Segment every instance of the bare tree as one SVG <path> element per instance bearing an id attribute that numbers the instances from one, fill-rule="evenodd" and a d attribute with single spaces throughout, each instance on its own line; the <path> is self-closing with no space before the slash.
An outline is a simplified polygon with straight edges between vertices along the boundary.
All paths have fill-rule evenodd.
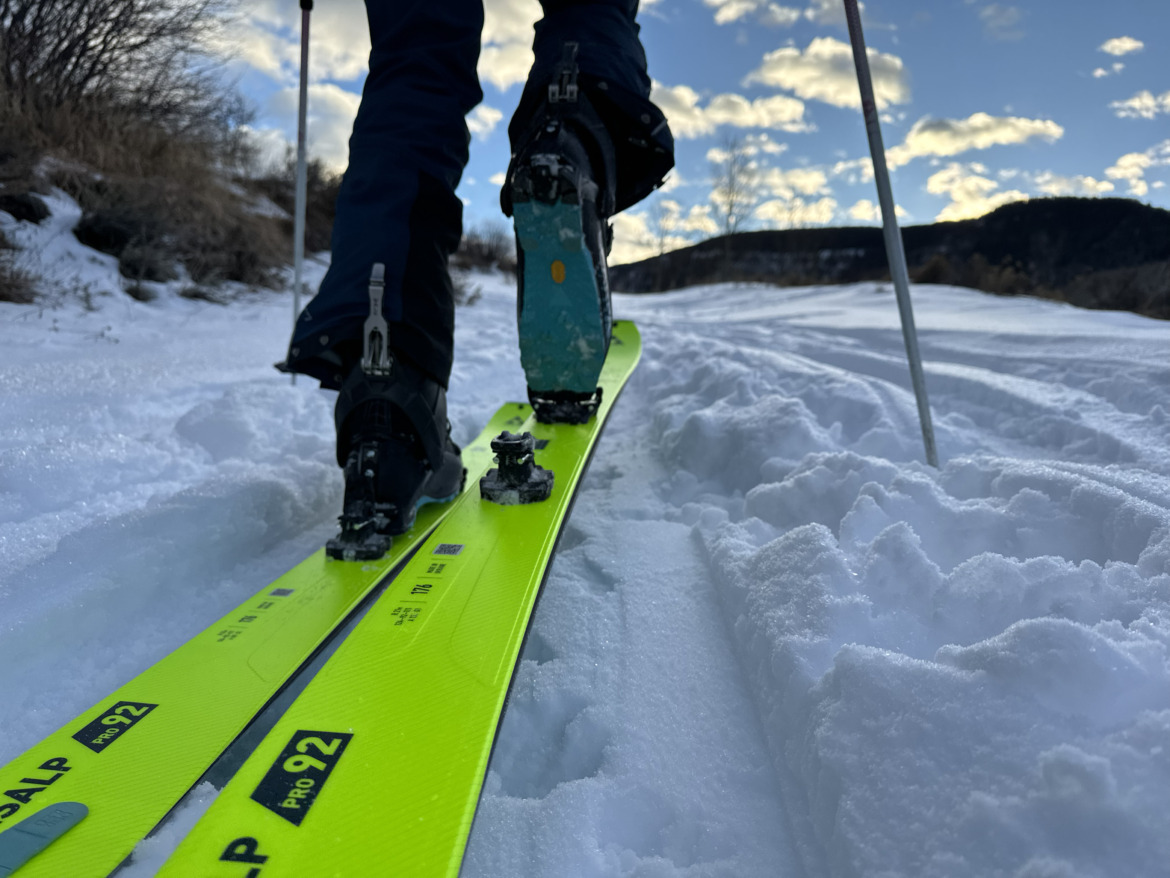
<path id="1" fill-rule="evenodd" d="M 738 136 L 730 135 L 725 137 L 712 162 L 712 200 L 716 206 L 724 235 L 734 235 L 748 220 L 760 197 L 761 184 L 759 170 L 753 159 L 753 152 Z"/>
<path id="2" fill-rule="evenodd" d="M 212 43 L 222 29 L 235 0 L 0 0 L 0 85 L 10 98 L 37 109 L 87 101 L 125 111 L 140 119 L 165 126 L 174 133 L 195 136 L 222 133 L 247 115 L 242 101 L 222 81 L 214 63 Z"/>

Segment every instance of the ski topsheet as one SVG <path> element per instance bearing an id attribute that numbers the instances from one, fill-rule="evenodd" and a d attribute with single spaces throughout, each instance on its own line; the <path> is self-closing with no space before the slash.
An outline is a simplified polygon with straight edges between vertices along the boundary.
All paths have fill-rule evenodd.
<path id="1" fill-rule="evenodd" d="M 474 485 L 424 544 L 229 783 L 162 870 L 161 875 L 242 878 L 318 875 L 345 876 L 450 876 L 458 873 L 512 675 L 556 540 L 593 447 L 613 403 L 640 354 L 640 339 L 633 323 L 618 323 L 602 376 L 603 399 L 596 417 L 584 425 L 538 424 L 527 405 L 516 404 L 513 432 L 530 431 L 537 440 L 537 463 L 556 474 L 550 499 L 528 505 L 499 505 L 481 500 Z"/>
<path id="2" fill-rule="evenodd" d="M 108 875 L 155 826 L 286 683 L 454 506 L 456 502 L 423 506 L 411 531 L 394 539 L 390 552 L 377 562 L 330 561 L 321 550 L 52 735 L 0 769 L 0 853 L 5 849 L 4 831 L 48 807 L 74 801 L 88 807 L 88 817 L 21 867 L 20 878 L 82 878 Z M 490 440 L 514 418 L 513 406 L 499 410 L 477 440 L 463 451 L 470 492 L 491 462 Z"/>

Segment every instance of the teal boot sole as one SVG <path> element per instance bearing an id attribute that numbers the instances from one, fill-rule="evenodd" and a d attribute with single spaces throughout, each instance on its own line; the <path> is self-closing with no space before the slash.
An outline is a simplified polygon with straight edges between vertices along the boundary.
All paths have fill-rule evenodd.
<path id="1" fill-rule="evenodd" d="M 590 252 L 585 242 L 580 204 L 558 202 L 551 205 L 535 200 L 515 203 L 514 218 L 518 244 L 523 252 L 522 297 L 518 314 L 521 360 L 529 389 L 540 392 L 563 391 L 590 395 L 597 387 L 609 344 L 609 328 L 603 322 L 597 279 Z"/>

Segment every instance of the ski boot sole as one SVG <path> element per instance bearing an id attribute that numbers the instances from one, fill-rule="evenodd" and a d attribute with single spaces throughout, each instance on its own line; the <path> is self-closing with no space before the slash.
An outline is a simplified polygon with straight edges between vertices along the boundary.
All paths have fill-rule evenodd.
<path id="1" fill-rule="evenodd" d="M 609 338 L 600 313 L 601 306 L 595 267 L 585 236 L 581 204 L 562 201 L 550 204 L 535 199 L 513 204 L 516 240 L 523 253 L 523 293 L 518 318 L 522 364 L 531 393 L 564 392 L 589 396 L 595 392 L 608 349 Z"/>

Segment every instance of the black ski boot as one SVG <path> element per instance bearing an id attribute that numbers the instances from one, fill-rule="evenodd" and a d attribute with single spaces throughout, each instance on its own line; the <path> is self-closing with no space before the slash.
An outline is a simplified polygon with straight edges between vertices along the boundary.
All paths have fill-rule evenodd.
<path id="1" fill-rule="evenodd" d="M 612 319 L 606 257 L 612 243 L 612 230 L 607 221 L 614 211 L 615 158 L 611 140 L 600 118 L 577 84 L 576 43 L 568 43 L 556 78 L 549 86 L 549 96 L 511 161 L 500 201 L 505 214 L 514 218 L 518 261 L 518 317 L 522 364 L 527 378 L 529 397 L 540 421 L 582 423 L 594 414 L 600 399 L 598 384 L 611 337 Z"/>
<path id="2" fill-rule="evenodd" d="M 449 501 L 463 489 L 466 475 L 458 447 L 450 438 L 445 388 L 408 364 L 391 358 L 386 343 L 386 324 L 381 315 L 381 266 L 376 266 L 371 282 L 371 316 L 366 325 L 365 354 L 361 363 L 352 369 L 339 394 L 335 411 L 338 463 L 344 468 L 345 490 L 340 534 L 326 544 L 328 556 L 343 560 L 372 560 L 380 557 L 390 548 L 391 536 L 405 533 L 413 525 L 418 507 L 426 503 Z"/>

